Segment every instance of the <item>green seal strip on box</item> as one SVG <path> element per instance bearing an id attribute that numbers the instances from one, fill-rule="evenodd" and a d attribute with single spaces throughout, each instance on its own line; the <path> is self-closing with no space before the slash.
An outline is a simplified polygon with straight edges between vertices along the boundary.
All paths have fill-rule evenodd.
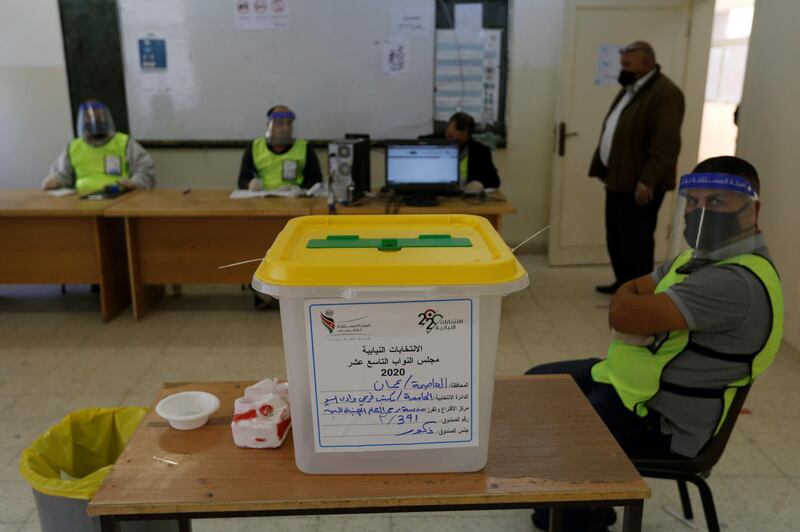
<path id="1" fill-rule="evenodd" d="M 417 238 L 376 238 L 362 239 L 357 235 L 330 235 L 325 239 L 310 239 L 306 247 L 310 249 L 324 249 L 373 248 L 383 251 L 397 251 L 403 248 L 440 248 L 463 247 L 472 247 L 471 239 L 464 237 L 453 238 L 450 234 L 422 234 Z"/>

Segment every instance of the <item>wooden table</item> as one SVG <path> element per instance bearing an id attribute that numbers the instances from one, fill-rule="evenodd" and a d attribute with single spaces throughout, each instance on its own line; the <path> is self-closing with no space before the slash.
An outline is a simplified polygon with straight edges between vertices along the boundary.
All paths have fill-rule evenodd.
<path id="1" fill-rule="evenodd" d="M 222 265 L 262 257 L 290 218 L 310 214 L 313 198 L 277 198 L 229 200 L 230 190 L 198 190 L 187 193 L 174 190 L 156 190 L 143 192 L 106 210 L 105 216 L 123 218 L 128 251 L 133 315 L 136 320 L 141 319 L 149 306 L 163 295 L 164 284 L 217 283 L 249 284 L 258 262 L 227 269 L 217 269 Z"/>
<path id="2" fill-rule="evenodd" d="M 190 519 L 255 516 L 496 509 L 554 507 L 552 526 L 559 527 L 561 508 L 579 506 L 625 506 L 623 531 L 640 530 L 644 499 L 649 498 L 651 492 L 571 378 L 565 375 L 502 377 L 496 381 L 488 464 L 481 472 L 386 475 L 307 475 L 295 467 L 291 437 L 279 449 L 257 450 L 236 448 L 232 440 L 230 425 L 233 402 L 250 382 L 218 382 L 165 385 L 158 397 L 188 390 L 206 390 L 220 397 L 222 407 L 203 428 L 192 431 L 176 431 L 150 410 L 87 508 L 90 515 L 101 517 L 102 531 L 111 532 L 119 520 L 179 518 L 184 530 L 190 530 Z M 174 461 L 176 466 L 153 457 Z"/>
<path id="3" fill-rule="evenodd" d="M 458 197 L 446 197 L 438 198 L 439 204 L 435 206 L 410 206 L 397 202 L 390 201 L 388 197 L 378 197 L 366 199 L 357 206 L 348 206 L 336 205 L 336 214 L 437 214 L 470 214 L 482 216 L 488 219 L 497 230 L 501 229 L 501 215 L 516 213 L 516 209 L 501 193 L 496 192 L 486 196 L 484 200 Z M 326 198 L 318 198 L 312 208 L 312 214 L 328 214 L 328 207 Z"/>
<path id="4" fill-rule="evenodd" d="M 99 284 L 102 317 L 106 322 L 117 315 L 130 299 L 130 293 L 123 226 L 121 220 L 103 218 L 104 211 L 113 205 L 137 194 L 133 193 L 110 200 L 81 200 L 76 195 L 58 198 L 51 196 L 40 190 L 0 190 L 0 248 L 2 255 L 0 262 L 0 283 L 15 284 Z"/>

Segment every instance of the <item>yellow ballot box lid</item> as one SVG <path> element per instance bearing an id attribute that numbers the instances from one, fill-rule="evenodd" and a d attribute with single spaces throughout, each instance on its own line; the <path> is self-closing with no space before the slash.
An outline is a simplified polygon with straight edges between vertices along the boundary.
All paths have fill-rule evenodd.
<path id="1" fill-rule="evenodd" d="M 291 219 L 278 236 L 254 275 L 253 286 L 259 291 L 272 295 L 288 295 L 281 287 L 329 287 L 464 286 L 509 285 L 500 292 L 509 293 L 527 286 L 529 277 L 507 245 L 489 222 L 483 217 L 459 214 L 426 215 L 354 215 L 306 216 Z"/>

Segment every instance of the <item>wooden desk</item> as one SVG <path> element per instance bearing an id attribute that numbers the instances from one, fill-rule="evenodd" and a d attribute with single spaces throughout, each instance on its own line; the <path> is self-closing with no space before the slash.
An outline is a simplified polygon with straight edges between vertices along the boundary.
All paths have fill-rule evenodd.
<path id="1" fill-rule="evenodd" d="M 285 224 L 290 218 L 310 214 L 313 198 L 284 199 L 278 198 L 229 200 L 230 190 L 196 190 L 186 194 L 175 190 L 142 191 L 128 200 L 122 201 L 105 211 L 105 216 L 124 218 L 128 254 L 134 319 L 140 320 L 149 306 L 163 295 L 164 284 L 215 283 L 249 284 L 258 262 L 221 270 L 219 266 L 263 256 Z"/>
<path id="2" fill-rule="evenodd" d="M 2 255 L 0 262 L 0 283 L 17 284 L 99 284 L 102 317 L 106 322 L 120 312 L 130 299 L 123 221 L 103 218 L 104 211 L 127 196 L 136 196 L 136 192 L 111 200 L 81 200 L 75 195 L 56 199 L 40 190 L 0 190 L 0 248 Z"/>
<path id="3" fill-rule="evenodd" d="M 390 213 L 401 214 L 472 214 L 486 217 L 499 232 L 501 228 L 501 217 L 505 214 L 512 214 L 516 212 L 516 208 L 499 193 L 493 193 L 488 195 L 484 201 L 476 199 L 466 199 L 459 197 L 447 197 L 439 198 L 439 205 L 431 207 L 419 207 L 403 205 L 399 203 L 387 203 L 388 198 L 382 197 L 371 198 L 356 206 L 348 206 L 336 205 L 336 214 L 386 214 Z M 328 214 L 328 207 L 326 198 L 317 198 L 312 208 L 312 214 Z"/>
<path id="4" fill-rule="evenodd" d="M 531 508 L 537 506 L 555 506 L 553 523 L 557 525 L 563 506 L 626 506 L 623 531 L 641 530 L 643 503 L 650 495 L 650 490 L 569 376 L 568 375 L 499 377 L 495 389 L 489 459 L 484 470 L 473 473 L 386 475 L 306 475 L 295 467 L 291 437 L 279 449 L 265 450 L 240 449 L 233 444 L 230 426 L 233 400 L 242 394 L 247 382 L 219 382 L 165 385 L 158 397 L 188 390 L 206 390 L 220 397 L 221 408 L 204 427 L 193 431 L 175 431 L 152 410 L 146 416 L 97 493 L 88 504 L 88 514 L 101 517 L 103 532 L 111 532 L 118 520 L 176 518 L 189 530 L 189 519 L 252 516 Z M 178 466 L 158 461 L 154 457 L 175 461 Z"/>

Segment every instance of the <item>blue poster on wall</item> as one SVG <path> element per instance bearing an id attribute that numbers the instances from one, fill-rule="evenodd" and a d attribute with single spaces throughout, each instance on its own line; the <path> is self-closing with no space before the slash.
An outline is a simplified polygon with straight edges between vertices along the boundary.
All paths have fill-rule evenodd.
<path id="1" fill-rule="evenodd" d="M 140 64 L 142 70 L 166 70 L 167 66 L 166 47 L 166 43 L 165 39 L 138 39 L 139 46 Z"/>

